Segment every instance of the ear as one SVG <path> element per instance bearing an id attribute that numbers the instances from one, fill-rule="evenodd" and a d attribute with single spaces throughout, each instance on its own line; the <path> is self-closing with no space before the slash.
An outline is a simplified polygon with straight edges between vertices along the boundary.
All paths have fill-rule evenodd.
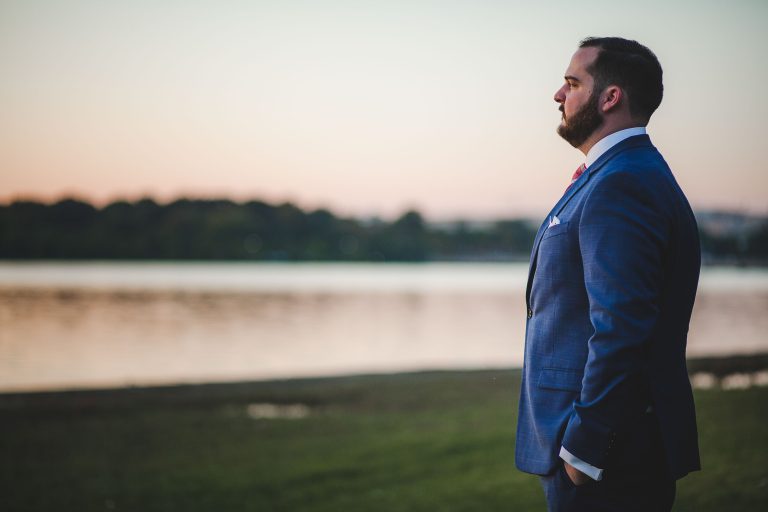
<path id="1" fill-rule="evenodd" d="M 600 107 L 602 112 L 605 113 L 613 110 L 617 108 L 623 99 L 624 93 L 622 89 L 615 85 L 609 85 L 602 93 Z"/>

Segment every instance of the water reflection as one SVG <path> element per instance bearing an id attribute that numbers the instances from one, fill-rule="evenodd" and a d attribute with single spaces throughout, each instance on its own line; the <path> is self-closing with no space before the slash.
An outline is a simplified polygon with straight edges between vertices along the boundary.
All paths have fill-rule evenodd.
<path id="1" fill-rule="evenodd" d="M 521 266 L 511 278 L 506 268 L 495 281 L 484 275 L 479 286 L 464 275 L 459 286 L 412 285 L 417 272 L 409 268 L 404 275 L 388 274 L 411 286 L 394 287 L 390 284 L 363 292 L 360 287 L 334 289 L 326 287 L 303 292 L 275 287 L 250 291 L 203 289 L 97 287 L 0 285 L 0 390 L 230 380 L 435 368 L 494 367 L 518 366 L 522 360 L 525 323 L 524 284 L 525 269 Z M 695 308 L 690 332 L 689 355 L 745 353 L 768 350 L 768 286 L 725 286 L 719 277 L 715 287 L 704 282 Z M 441 282 L 433 273 L 426 282 Z"/>
<path id="2" fill-rule="evenodd" d="M 524 326 L 519 297 L 508 295 L 384 293 L 306 294 L 253 294 L 173 292 L 120 292 L 36 290 L 1 290 L 0 309 L 4 321 L 0 338 L 0 386 L 6 388 L 86 384 L 91 385 L 276 377 L 455 366 L 505 366 L 515 363 L 515 342 Z"/>

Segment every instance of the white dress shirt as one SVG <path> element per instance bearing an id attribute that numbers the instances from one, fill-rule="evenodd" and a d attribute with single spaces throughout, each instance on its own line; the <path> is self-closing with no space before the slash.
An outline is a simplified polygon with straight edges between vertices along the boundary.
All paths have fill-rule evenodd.
<path id="1" fill-rule="evenodd" d="M 607 151 L 620 142 L 628 138 L 633 136 L 646 134 L 646 127 L 634 127 L 621 130 L 608 135 L 596 143 L 587 153 L 585 162 L 586 170 L 601 156 Z M 569 464 L 594 480 L 598 481 L 602 479 L 604 470 L 591 465 L 583 461 L 566 450 L 562 445 L 559 454 L 560 458 Z"/>

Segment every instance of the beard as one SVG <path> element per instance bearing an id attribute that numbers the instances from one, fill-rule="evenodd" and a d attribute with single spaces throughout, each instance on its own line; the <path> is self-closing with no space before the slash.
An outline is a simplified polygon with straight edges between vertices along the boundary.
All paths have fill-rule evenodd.
<path id="1" fill-rule="evenodd" d="M 557 133 L 570 144 L 576 148 L 582 146 L 586 140 L 603 124 L 603 119 L 600 114 L 598 106 L 599 102 L 599 94 L 595 88 L 588 100 L 578 111 L 568 118 L 563 117 L 562 123 L 557 127 Z M 564 108 L 561 104 L 559 111 L 564 112 Z"/>

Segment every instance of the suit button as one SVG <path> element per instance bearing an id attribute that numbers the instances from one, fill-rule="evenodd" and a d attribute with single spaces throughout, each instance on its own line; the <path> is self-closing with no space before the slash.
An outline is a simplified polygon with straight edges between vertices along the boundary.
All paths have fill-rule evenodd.
<path id="1" fill-rule="evenodd" d="M 532 318 L 533 314 L 533 312 L 531 308 L 528 308 L 527 311 L 527 317 L 528 319 Z"/>

